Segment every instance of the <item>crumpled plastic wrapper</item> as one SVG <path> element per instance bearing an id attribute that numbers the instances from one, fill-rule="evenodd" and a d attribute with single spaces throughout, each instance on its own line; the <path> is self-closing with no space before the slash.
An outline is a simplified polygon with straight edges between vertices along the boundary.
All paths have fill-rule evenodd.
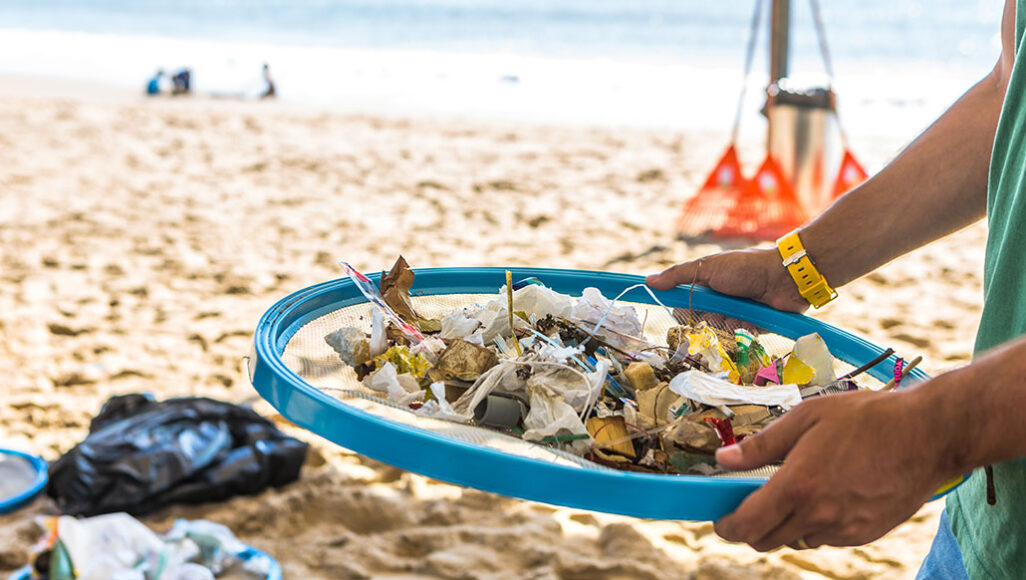
<path id="1" fill-rule="evenodd" d="M 582 372 L 567 366 L 545 365 L 534 368 L 532 375 L 526 380 L 529 392 L 542 388 L 550 392 L 561 395 L 566 403 L 579 413 L 591 401 L 592 383 L 587 376 Z"/>
<path id="2" fill-rule="evenodd" d="M 237 539 L 229 528 L 221 524 L 205 520 L 190 520 L 178 519 L 173 524 L 172 528 L 164 537 L 165 542 L 173 543 L 194 544 L 202 556 L 204 566 L 216 576 L 220 576 L 238 562 L 238 555 L 247 551 L 248 547 Z M 266 577 L 271 565 L 266 556 L 262 555 L 258 557 L 252 557 L 242 563 L 242 568 L 255 577 Z M 171 578 L 194 578 L 191 576 L 182 576 L 170 575 Z"/>
<path id="3" fill-rule="evenodd" d="M 779 406 L 786 410 L 800 403 L 801 397 L 798 386 L 794 384 L 770 385 L 755 387 L 738 385 L 723 379 L 699 371 L 691 370 L 678 375 L 669 382 L 669 389 L 680 396 L 714 407 L 723 407 L 731 405 L 751 404 L 769 406 Z"/>
<path id="4" fill-rule="evenodd" d="M 571 409 L 578 413 L 597 401 L 609 370 L 609 362 L 604 360 L 597 362 L 595 372 L 585 373 L 567 366 L 541 361 L 510 362 L 504 361 L 481 375 L 472 387 L 453 404 L 455 411 L 468 419 L 478 405 L 490 394 L 494 393 L 519 396 L 526 399 L 529 392 L 541 389 L 560 396 Z"/>
<path id="5" fill-rule="evenodd" d="M 638 342 L 627 339 L 619 334 L 639 337 L 643 336 L 643 326 L 633 306 L 613 306 L 613 302 L 603 296 L 599 290 L 593 287 L 588 287 L 583 290 L 581 297 L 574 306 L 571 312 L 571 318 L 585 322 L 582 327 L 589 332 L 601 321 L 601 326 L 596 333 L 612 345 L 622 348 L 630 348 Z M 615 332 L 601 332 L 604 328 Z"/>
<path id="6" fill-rule="evenodd" d="M 526 377 L 519 371 L 527 367 L 513 363 L 503 362 L 487 371 L 478 378 L 474 385 L 456 400 L 452 406 L 456 412 L 468 420 L 472 417 L 474 409 L 492 392 L 509 395 L 520 395 L 526 399 L 527 387 Z"/>
<path id="7" fill-rule="evenodd" d="M 588 431 L 573 408 L 564 400 L 562 395 L 547 389 L 543 386 L 536 386 L 529 389 L 530 393 L 530 411 L 524 419 L 525 432 L 523 438 L 530 441 L 539 441 L 547 437 L 562 434 L 587 435 Z M 574 441 L 569 444 L 583 452 L 591 445 L 590 435 L 588 439 Z"/>
<path id="8" fill-rule="evenodd" d="M 539 352 L 539 359 L 545 361 L 566 364 L 572 358 L 579 358 L 584 351 L 584 347 L 580 345 L 570 346 L 563 346 L 558 336 L 550 337 L 551 343 L 546 342 Z M 523 341 L 526 345 L 530 345 L 530 342 Z M 532 341 L 538 339 L 531 338 L 527 341 Z"/>
<path id="9" fill-rule="evenodd" d="M 418 409 L 414 411 L 418 415 L 455 422 L 466 422 L 467 418 L 455 411 L 446 398 L 445 391 L 445 386 L 443 382 L 435 382 L 428 386 L 433 398 L 427 401 Z"/>
<path id="10" fill-rule="evenodd" d="M 369 362 L 373 357 L 371 353 L 371 343 L 363 331 L 351 326 L 347 326 L 330 333 L 324 337 L 325 342 L 337 353 L 343 362 L 350 366 L 358 366 Z"/>
<path id="11" fill-rule="evenodd" d="M 544 286 L 534 285 L 528 285 L 513 292 L 514 312 L 523 312 L 529 317 L 533 316 L 539 319 L 551 314 L 557 317 L 568 317 L 573 309 L 573 302 L 571 297 L 556 292 Z M 500 290 L 500 296 L 497 300 L 505 311 L 506 301 L 506 288 L 504 285 Z"/>
<path id="12" fill-rule="evenodd" d="M 508 312 L 505 303 L 500 304 L 494 300 L 484 308 L 472 314 L 472 318 L 481 321 L 482 327 L 470 336 L 480 336 L 483 344 L 491 344 L 496 337 L 509 337 L 511 333 L 510 329 Z M 519 317 L 514 316 L 514 326 L 519 329 L 526 329 L 530 326 Z"/>
<path id="13" fill-rule="evenodd" d="M 514 326 L 519 329 L 529 329 L 529 324 L 515 314 L 522 313 L 530 319 L 535 320 L 551 315 L 559 317 L 568 317 L 573 307 L 572 297 L 560 294 L 544 286 L 529 285 L 513 292 Z M 470 313 L 468 317 L 481 321 L 483 327 L 474 334 L 480 333 L 484 344 L 490 344 L 496 336 L 508 337 L 511 333 L 509 325 L 508 301 L 505 286 L 502 286 L 499 297 L 487 303 L 485 307 Z"/>
<path id="14" fill-rule="evenodd" d="M 695 332 L 686 336 L 689 345 L 688 350 L 690 355 L 700 354 L 712 372 L 726 372 L 730 381 L 736 383 L 739 379 L 740 375 L 735 365 L 720 342 L 715 332 L 703 322 L 694 328 Z"/>
<path id="15" fill-rule="evenodd" d="M 441 320 L 441 330 L 438 336 L 443 339 L 464 339 L 477 331 L 482 326 L 483 322 L 479 319 L 473 318 L 467 315 L 466 310 L 454 311 L 445 316 Z"/>
<path id="16" fill-rule="evenodd" d="M 386 395 L 388 401 L 405 406 L 415 402 L 423 401 L 424 393 L 421 389 L 418 380 L 409 373 L 398 374 L 395 365 L 390 362 L 384 362 L 379 368 L 364 378 L 363 383 L 367 388 Z"/>
<path id="17" fill-rule="evenodd" d="M 578 413 L 595 403 L 598 399 L 609 369 L 609 361 L 601 360 L 597 362 L 595 371 L 587 373 L 565 366 L 546 365 L 535 368 L 533 374 L 527 381 L 529 391 L 533 388 L 543 387 L 551 391 L 562 395 L 565 402 L 571 406 Z"/>

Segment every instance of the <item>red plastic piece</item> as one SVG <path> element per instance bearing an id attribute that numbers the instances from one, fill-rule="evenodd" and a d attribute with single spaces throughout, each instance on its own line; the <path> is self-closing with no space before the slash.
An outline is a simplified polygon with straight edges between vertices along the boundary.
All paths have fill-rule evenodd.
<path id="1" fill-rule="evenodd" d="M 715 429 L 721 441 L 724 446 L 731 445 L 737 442 L 734 435 L 731 423 L 729 419 L 722 419 L 709 417 L 704 419 L 704 421 L 711 424 Z"/>

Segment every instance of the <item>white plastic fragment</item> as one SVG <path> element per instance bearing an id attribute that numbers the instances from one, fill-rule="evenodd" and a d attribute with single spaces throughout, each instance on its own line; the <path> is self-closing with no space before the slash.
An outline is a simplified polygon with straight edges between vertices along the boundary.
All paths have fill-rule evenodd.
<path id="1" fill-rule="evenodd" d="M 171 530 L 162 536 L 155 533 L 133 517 L 123 512 L 78 519 L 68 516 L 59 516 L 56 527 L 59 539 L 66 549 L 77 580 L 144 580 L 154 578 L 174 580 L 212 580 L 216 576 L 237 577 L 240 555 L 250 550 L 236 538 L 230 529 L 220 524 L 204 520 L 176 520 Z M 241 565 L 242 570 L 254 577 L 266 577 L 274 565 L 269 556 L 261 554 L 248 557 Z M 49 528 L 41 517 L 38 521 L 45 531 Z"/>
<path id="2" fill-rule="evenodd" d="M 547 437 L 559 434 L 588 434 L 587 429 L 578 416 L 573 407 L 566 403 L 562 396 L 543 387 L 529 388 L 530 394 L 530 410 L 524 421 L 525 432 L 523 438 L 530 441 L 539 441 Z M 590 438 L 571 442 L 571 446 L 582 450 L 590 446 Z"/>
<path id="3" fill-rule="evenodd" d="M 529 316 L 535 316 L 540 319 L 550 314 L 557 317 L 570 317 L 573 309 L 573 302 L 570 296 L 558 293 L 547 287 L 536 285 L 528 285 L 513 292 L 514 312 L 523 312 Z M 500 301 L 505 309 L 506 295 L 506 289 L 504 285 L 500 290 Z"/>
<path id="4" fill-rule="evenodd" d="M 478 333 L 475 333 L 465 337 L 464 336 L 464 340 L 469 343 L 478 346 L 484 346 L 484 342 L 482 334 Z"/>
<path id="5" fill-rule="evenodd" d="M 692 370 L 677 375 L 669 382 L 669 390 L 681 396 L 714 407 L 721 407 L 727 405 L 752 404 L 770 406 L 780 406 L 786 410 L 802 402 L 798 386 L 793 384 L 777 385 L 769 385 L 758 387 L 737 385 L 721 378 L 698 371 Z"/>
<path id="6" fill-rule="evenodd" d="M 326 335 L 324 339 L 347 365 L 356 366 L 366 363 L 372 358 L 370 343 L 363 331 L 351 326 L 346 326 Z"/>
<path id="7" fill-rule="evenodd" d="M 385 352 L 388 347 L 387 336 L 385 328 L 384 316 L 378 308 L 372 308 L 372 328 L 370 342 L 370 351 L 371 357 L 376 357 Z"/>
<path id="8" fill-rule="evenodd" d="M 406 405 L 423 400 L 424 394 L 415 377 L 407 373 L 398 374 L 394 365 L 386 361 L 382 366 L 363 379 L 363 383 L 368 389 L 385 394 L 388 401 L 401 405 Z"/>
<path id="9" fill-rule="evenodd" d="M 439 338 L 432 336 L 428 336 L 422 341 L 409 348 L 412 355 L 422 354 L 429 363 L 434 364 L 436 363 L 441 353 L 446 350 L 446 343 Z"/>
<path id="10" fill-rule="evenodd" d="M 467 418 L 455 411 L 445 397 L 445 386 L 443 382 L 434 382 L 429 387 L 434 399 L 424 403 L 424 405 L 415 411 L 416 414 L 428 417 L 457 422 L 465 422 Z"/>
<path id="11" fill-rule="evenodd" d="M 441 318 L 441 329 L 438 337 L 445 339 L 453 339 L 458 338 L 463 339 L 469 336 L 479 329 L 483 324 L 481 320 L 469 317 L 464 310 L 456 310 Z"/>
<path id="12" fill-rule="evenodd" d="M 816 332 L 799 338 L 795 343 L 793 350 L 795 356 L 814 370 L 814 377 L 809 384 L 822 386 L 834 381 L 836 377 L 833 368 L 833 358 L 825 342 Z"/>
<path id="13" fill-rule="evenodd" d="M 536 362 L 531 364 L 532 368 L 532 374 L 527 380 L 528 393 L 534 390 L 542 389 L 555 395 L 560 395 L 563 399 L 575 412 L 579 413 L 587 407 L 592 401 L 593 381 L 589 376 L 567 365 L 552 363 Z M 609 368 L 604 366 L 603 373 Z"/>
<path id="14" fill-rule="evenodd" d="M 76 577 L 84 579 L 116 578 L 123 574 L 131 574 L 139 559 L 138 554 L 159 553 L 165 546 L 158 536 L 139 521 L 125 513 L 115 513 L 79 520 L 69 516 L 61 516 L 58 520 L 59 537 L 67 550 L 76 572 Z"/>
<path id="15" fill-rule="evenodd" d="M 641 337 L 643 333 L 643 326 L 633 306 L 615 306 L 613 302 L 603 296 L 599 290 L 593 287 L 583 289 L 582 295 L 573 308 L 571 314 L 572 319 L 590 323 L 586 330 L 591 331 L 594 325 L 601 322 L 601 327 L 634 337 Z"/>
<path id="16" fill-rule="evenodd" d="M 541 360 L 566 364 L 570 358 L 579 356 L 584 351 L 584 347 L 579 345 L 573 346 L 559 346 L 560 343 L 557 342 L 553 343 L 545 343 L 539 352 L 539 356 Z"/>

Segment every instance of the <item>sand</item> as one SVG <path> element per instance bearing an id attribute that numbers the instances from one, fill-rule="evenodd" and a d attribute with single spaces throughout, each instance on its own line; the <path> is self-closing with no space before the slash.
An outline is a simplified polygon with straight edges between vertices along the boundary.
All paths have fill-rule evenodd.
<path id="1" fill-rule="evenodd" d="M 242 103 L 197 99 L 159 100 L 23 90 L 0 92 L 0 374 L 0 442 L 54 459 L 84 437 L 91 418 L 110 394 L 147 391 L 161 398 L 193 394 L 255 404 L 257 411 L 275 416 L 248 383 L 242 366 L 258 316 L 277 299 L 294 290 L 341 275 L 333 260 L 342 257 L 371 271 L 387 267 L 401 251 L 414 267 L 527 265 L 647 273 L 682 259 L 718 251 L 721 246 L 673 241 L 672 222 L 726 143 L 726 133 L 673 133 L 488 124 L 432 119 L 407 120 L 348 116 L 269 103 Z M 301 481 L 281 489 L 213 505 L 169 508 L 144 520 L 158 530 L 179 517 L 211 519 L 229 525 L 245 541 L 276 556 L 289 578 L 428 577 L 467 578 L 911 578 L 930 544 L 941 505 L 935 502 L 887 536 L 865 547 L 763 554 L 718 540 L 710 524 L 646 521 L 510 499 L 448 485 L 362 458 L 278 419 L 283 428 L 313 445 Z M 815 315 L 923 362 L 932 374 L 967 362 L 981 305 L 981 259 L 986 227 L 977 225 L 892 263 L 840 291 L 843 298 Z M 29 508 L 0 518 L 0 576 L 23 564 L 26 549 L 37 537 L 31 517 L 54 509 L 42 498 Z M 902 145 L 900 140 L 859 142 L 855 142 L 868 166 L 878 167 Z"/>

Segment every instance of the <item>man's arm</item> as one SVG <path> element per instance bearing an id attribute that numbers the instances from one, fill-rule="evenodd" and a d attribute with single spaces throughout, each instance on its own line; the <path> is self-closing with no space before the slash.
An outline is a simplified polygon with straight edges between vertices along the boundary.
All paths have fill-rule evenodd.
<path id="1" fill-rule="evenodd" d="M 985 465 L 1026 456 L 1026 421 L 1022 420 L 1021 409 L 1026 408 L 1026 339 L 1020 339 L 996 350 L 967 367 L 940 376 L 915 388 L 897 392 L 859 392 L 807 400 L 754 436 L 718 451 L 717 462 L 731 469 L 749 469 L 787 457 L 785 463 L 763 488 L 749 496 L 737 510 L 716 523 L 716 532 L 728 540 L 745 542 L 760 550 L 769 550 L 802 538 L 812 547 L 823 545 L 857 545 L 873 541 L 912 515 L 939 487 L 953 477 Z"/>
<path id="2" fill-rule="evenodd" d="M 975 222 L 985 215 L 989 166 L 998 119 L 1014 62 L 1015 30 L 1015 1 L 1007 0 L 1002 21 L 1002 54 L 992 71 L 966 93 L 882 171 L 873 178 L 841 198 L 828 210 L 802 229 L 801 238 L 810 255 L 814 256 L 819 270 L 835 287 L 843 285 L 899 256 Z"/>
<path id="3" fill-rule="evenodd" d="M 800 230 L 803 245 L 831 286 L 839 287 L 901 255 L 980 219 L 985 213 L 988 170 L 997 123 L 1014 60 L 1015 0 L 1006 0 L 1002 24 L 1002 54 L 993 70 L 955 103 L 942 116 L 878 174 L 837 201 L 821 215 Z M 725 293 L 753 298 L 783 310 L 802 311 L 809 305 L 798 294 L 775 249 L 726 252 L 674 266 L 648 279 L 650 285 L 661 290 L 694 280 Z"/>

